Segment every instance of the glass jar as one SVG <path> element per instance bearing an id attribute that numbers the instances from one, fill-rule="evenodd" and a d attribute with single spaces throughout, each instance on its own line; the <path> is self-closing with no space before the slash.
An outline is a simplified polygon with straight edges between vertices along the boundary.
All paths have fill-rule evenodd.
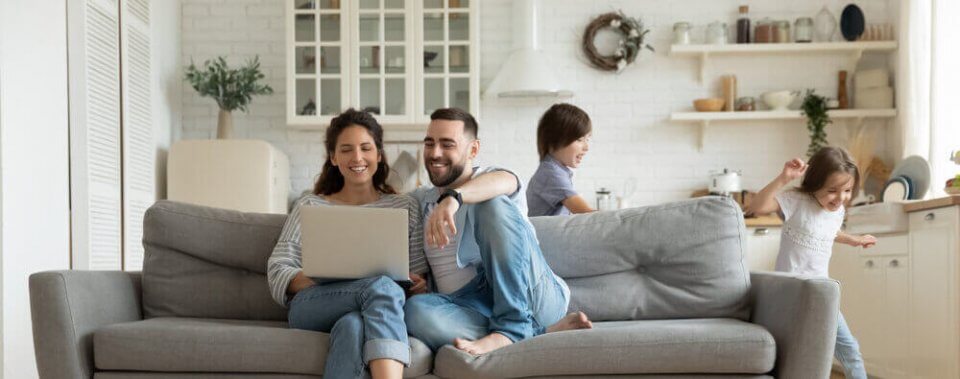
<path id="1" fill-rule="evenodd" d="M 794 42 L 807 43 L 812 42 L 813 38 L 813 27 L 814 23 L 812 18 L 808 17 L 801 17 L 796 20 L 794 29 L 795 35 Z"/>
<path id="2" fill-rule="evenodd" d="M 673 25 L 674 38 L 673 43 L 680 45 L 687 45 L 691 43 L 690 34 L 691 26 L 688 22 L 678 22 Z"/>
<path id="3" fill-rule="evenodd" d="M 706 44 L 726 44 L 728 40 L 728 32 L 727 23 L 716 21 L 709 24 L 707 28 L 706 35 Z"/>
<path id="4" fill-rule="evenodd" d="M 752 97 L 740 97 L 736 102 L 736 111 L 753 111 L 756 109 L 755 104 L 755 99 Z"/>
<path id="5" fill-rule="evenodd" d="M 774 30 L 774 42 L 779 43 L 786 43 L 790 42 L 790 23 L 785 20 L 780 20 L 775 23 Z"/>
<path id="6" fill-rule="evenodd" d="M 770 43 L 774 41 L 774 28 L 773 21 L 768 18 L 763 18 L 757 22 L 754 34 L 754 43 Z"/>

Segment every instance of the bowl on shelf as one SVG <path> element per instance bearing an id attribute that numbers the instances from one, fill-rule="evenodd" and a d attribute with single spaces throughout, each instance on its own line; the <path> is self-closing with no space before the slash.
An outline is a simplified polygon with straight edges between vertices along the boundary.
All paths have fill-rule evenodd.
<path id="1" fill-rule="evenodd" d="M 722 111 L 726 101 L 722 98 L 703 98 L 694 100 L 694 108 L 699 112 L 717 112 Z"/>
<path id="2" fill-rule="evenodd" d="M 782 111 L 787 110 L 789 105 L 794 102 L 800 92 L 796 91 L 785 90 L 783 91 L 774 91 L 765 93 L 761 96 L 764 102 L 771 110 L 778 111 Z"/>

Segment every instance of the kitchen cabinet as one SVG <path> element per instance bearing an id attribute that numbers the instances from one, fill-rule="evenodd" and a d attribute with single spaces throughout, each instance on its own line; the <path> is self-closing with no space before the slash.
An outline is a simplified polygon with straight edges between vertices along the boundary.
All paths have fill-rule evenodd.
<path id="1" fill-rule="evenodd" d="M 878 244 L 869 250 L 836 244 L 831 261 L 830 275 L 841 282 L 841 308 L 854 334 L 859 340 L 868 373 L 872 376 L 887 378 L 960 378 L 960 282 L 957 257 L 960 252 L 960 205 L 918 210 L 909 213 L 909 224 L 907 233 L 877 234 Z"/>
<path id="2" fill-rule="evenodd" d="M 748 268 L 752 271 L 774 271 L 777 256 L 779 252 L 781 228 L 772 226 L 747 227 L 747 254 Z"/>
<path id="3" fill-rule="evenodd" d="M 295 127 L 322 128 L 338 113 L 349 107 L 366 110 L 374 114 L 385 127 L 387 135 L 393 125 L 426 125 L 433 110 L 446 107 L 458 107 L 477 115 L 479 108 L 479 66 L 477 57 L 479 44 L 479 0 L 287 0 L 286 14 L 287 94 L 286 104 L 287 124 Z"/>

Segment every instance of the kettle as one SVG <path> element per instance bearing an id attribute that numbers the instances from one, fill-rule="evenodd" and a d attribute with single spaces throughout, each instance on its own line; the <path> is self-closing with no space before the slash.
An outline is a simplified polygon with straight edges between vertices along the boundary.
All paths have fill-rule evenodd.
<path id="1" fill-rule="evenodd" d="M 741 181 L 741 174 L 739 171 L 735 171 L 724 168 L 721 172 L 712 172 L 709 187 L 709 193 L 725 196 L 729 196 L 742 190 Z"/>

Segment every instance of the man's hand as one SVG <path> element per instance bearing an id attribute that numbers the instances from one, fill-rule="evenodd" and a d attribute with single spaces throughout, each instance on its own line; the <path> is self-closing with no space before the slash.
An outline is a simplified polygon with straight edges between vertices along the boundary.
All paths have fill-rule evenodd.
<path id="1" fill-rule="evenodd" d="M 877 238 L 873 236 L 868 234 L 869 235 L 864 235 L 857 238 L 857 246 L 865 248 L 869 248 L 875 245 L 877 241 Z"/>
<path id="2" fill-rule="evenodd" d="M 781 176 L 789 181 L 799 178 L 803 177 L 808 167 L 808 166 L 802 159 L 798 158 L 794 158 L 784 164 L 784 167 Z"/>
<path id="3" fill-rule="evenodd" d="M 302 290 L 310 287 L 316 285 L 314 281 L 305 275 L 301 271 L 293 278 L 288 286 L 287 292 L 290 294 L 296 294 Z"/>
<path id="4" fill-rule="evenodd" d="M 455 222 L 454 216 L 460 205 L 453 197 L 448 197 L 439 203 L 431 213 L 425 227 L 425 234 L 428 245 L 432 247 L 441 248 L 450 242 L 450 236 L 455 236 L 457 232 Z M 449 237 L 447 232 L 449 229 Z"/>
<path id="5" fill-rule="evenodd" d="M 427 293 L 427 283 L 425 278 L 420 275 L 411 273 L 409 276 L 413 283 L 413 284 L 410 288 L 406 290 L 408 297 L 419 294 Z"/>

